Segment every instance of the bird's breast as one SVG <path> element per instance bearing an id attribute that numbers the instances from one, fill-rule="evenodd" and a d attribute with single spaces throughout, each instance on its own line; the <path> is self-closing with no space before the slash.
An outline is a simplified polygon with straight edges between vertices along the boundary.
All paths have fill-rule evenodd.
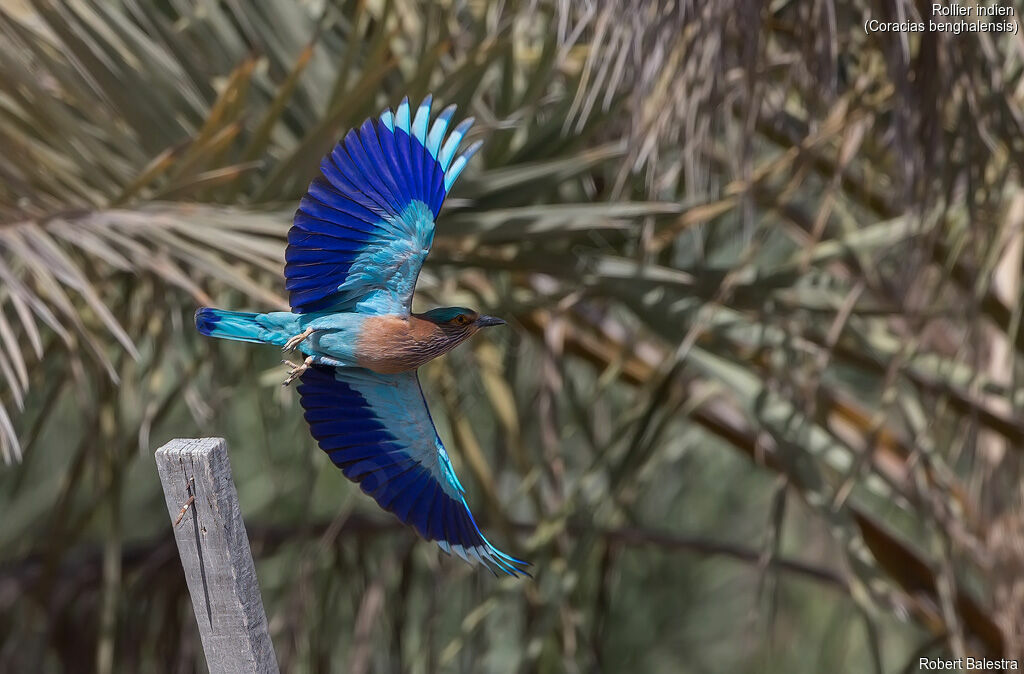
<path id="1" fill-rule="evenodd" d="M 356 345 L 356 356 L 359 366 L 384 374 L 390 374 L 413 370 L 456 346 L 460 340 L 454 340 L 434 323 L 411 316 L 371 316 L 364 321 Z"/>

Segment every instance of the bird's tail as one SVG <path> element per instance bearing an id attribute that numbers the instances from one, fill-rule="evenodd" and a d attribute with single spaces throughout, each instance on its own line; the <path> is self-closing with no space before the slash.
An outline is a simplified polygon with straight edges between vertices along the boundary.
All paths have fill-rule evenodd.
<path id="1" fill-rule="evenodd" d="M 226 339 L 258 343 L 276 342 L 280 336 L 277 331 L 267 329 L 259 320 L 264 314 L 228 311 L 204 307 L 197 310 L 195 314 L 195 322 L 197 330 L 204 335 Z"/>

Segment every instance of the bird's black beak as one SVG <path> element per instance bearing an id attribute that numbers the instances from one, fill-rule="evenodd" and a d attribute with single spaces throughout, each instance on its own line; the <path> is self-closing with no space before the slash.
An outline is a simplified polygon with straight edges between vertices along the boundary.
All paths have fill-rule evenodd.
<path id="1" fill-rule="evenodd" d="M 477 325 L 481 327 L 488 327 L 493 326 L 504 325 L 507 323 L 503 319 L 491 316 L 483 315 L 476 320 Z"/>

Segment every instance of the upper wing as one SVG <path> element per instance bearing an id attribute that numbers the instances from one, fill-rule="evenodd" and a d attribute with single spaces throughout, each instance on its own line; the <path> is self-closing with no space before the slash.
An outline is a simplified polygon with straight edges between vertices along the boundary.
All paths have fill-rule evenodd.
<path id="1" fill-rule="evenodd" d="M 352 129 L 321 162 L 321 175 L 313 180 L 296 213 L 287 240 L 285 276 L 293 312 L 300 313 L 327 310 L 363 310 L 378 313 L 409 313 L 417 276 L 433 241 L 434 221 L 451 186 L 481 143 L 477 142 L 456 158 L 456 150 L 473 122 L 472 117 L 459 124 L 442 144 L 456 106 L 444 109 L 428 131 L 431 96 L 426 97 L 411 121 L 408 99 L 404 99 L 394 114 L 388 109 L 377 119 L 368 119 L 358 130 Z"/>
<path id="2" fill-rule="evenodd" d="M 528 564 L 500 552 L 482 535 L 463 497 L 463 491 L 433 424 L 415 372 L 385 375 L 358 368 L 335 369 L 321 366 L 309 369 L 302 376 L 298 390 L 312 434 L 320 446 L 349 479 L 354 481 L 382 507 L 414 527 L 426 540 L 436 540 L 443 551 L 453 551 L 468 562 L 479 561 L 493 571 L 497 569 L 514 576 L 526 573 L 521 567 Z"/>

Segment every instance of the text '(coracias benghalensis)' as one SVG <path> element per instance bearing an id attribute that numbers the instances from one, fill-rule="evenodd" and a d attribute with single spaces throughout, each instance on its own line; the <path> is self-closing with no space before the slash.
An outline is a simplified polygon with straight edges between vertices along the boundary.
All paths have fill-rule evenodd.
<path id="1" fill-rule="evenodd" d="M 411 303 L 419 272 L 432 244 L 436 219 L 446 195 L 481 142 L 456 153 L 473 120 L 467 119 L 447 133 L 455 108 L 450 105 L 430 124 L 431 97 L 426 98 L 412 117 L 408 100 L 353 130 L 321 161 L 321 175 L 313 180 L 301 202 L 288 235 L 285 274 L 292 312 L 249 313 L 203 308 L 196 312 L 196 327 L 203 335 L 297 349 L 308 356 L 300 366 L 293 366 L 285 385 L 301 377 L 298 392 L 313 436 L 338 467 L 384 508 L 446 551 L 514 576 L 524 572 L 525 563 L 498 550 L 482 535 L 465 501 L 464 492 L 434 426 L 418 380 L 417 368 L 457 346 L 482 328 L 504 324 L 502 320 L 459 307 L 437 308 L 422 314 L 411 313 Z"/>

